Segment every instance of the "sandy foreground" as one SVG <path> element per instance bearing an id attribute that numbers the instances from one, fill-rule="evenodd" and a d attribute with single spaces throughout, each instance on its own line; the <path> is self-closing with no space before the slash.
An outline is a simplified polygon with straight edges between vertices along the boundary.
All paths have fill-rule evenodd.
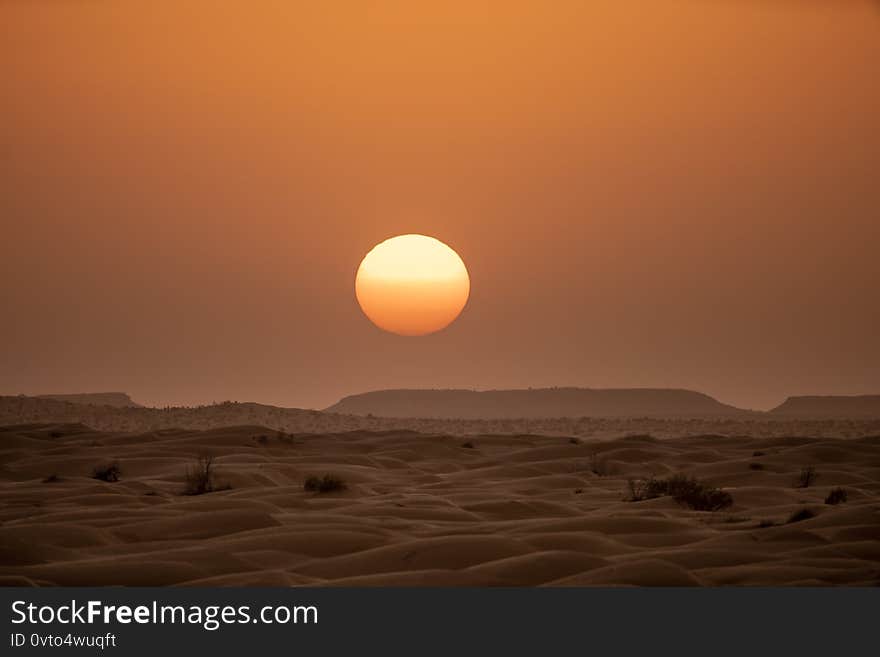
<path id="1" fill-rule="evenodd" d="M 880 585 L 880 437 L 830 438 L 697 436 L 661 439 L 636 436 L 597 440 L 527 435 L 448 436 L 401 431 L 290 435 L 255 426 L 208 430 L 162 430 L 139 434 L 97 432 L 80 425 L 26 425 L 0 428 L 0 583 L 50 585 L 453 585 L 653 586 L 734 585 Z M 688 474 L 731 493 L 734 506 L 714 512 L 692 510 L 665 496 L 638 502 L 625 501 L 628 478 Z M 187 468 L 203 453 L 216 456 L 216 483 L 229 489 L 194 496 L 182 495 Z M 344 479 L 347 490 L 325 493 L 304 491 L 304 479 L 328 473 Z M 122 468 L 119 482 L 92 479 L 93 468 L 114 461 Z M 809 488 L 793 487 L 800 472 L 811 465 L 819 475 Z M 846 503 L 825 504 L 826 495 L 837 486 L 846 489 Z M 792 515 L 805 509 L 814 516 L 791 522 Z"/>

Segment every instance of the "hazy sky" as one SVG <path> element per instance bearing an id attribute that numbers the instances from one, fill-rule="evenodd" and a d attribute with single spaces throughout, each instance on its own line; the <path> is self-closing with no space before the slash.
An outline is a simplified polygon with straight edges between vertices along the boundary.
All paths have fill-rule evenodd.
<path id="1" fill-rule="evenodd" d="M 255 2 L 14 0 L 0 3 L 0 300 L 0 393 L 123 390 L 147 404 L 253 400 L 290 406 L 323 407 L 345 394 L 386 387 L 669 386 L 699 389 L 738 406 L 770 407 L 790 394 L 880 392 L 880 17 L 876 2 L 803 0 L 599 2 Z M 454 325 L 434 336 L 407 339 L 379 331 L 361 314 L 353 284 L 360 258 L 377 242 L 399 233 L 431 234 L 458 250 L 468 267 L 472 286 L 469 304 Z"/>

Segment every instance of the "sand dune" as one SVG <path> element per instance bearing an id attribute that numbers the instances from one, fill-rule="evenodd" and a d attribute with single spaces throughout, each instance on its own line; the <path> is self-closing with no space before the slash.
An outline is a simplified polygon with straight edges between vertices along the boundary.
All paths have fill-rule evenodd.
<path id="1" fill-rule="evenodd" d="M 824 438 L 819 437 L 702 435 L 682 437 L 621 436 L 597 439 L 530 435 L 431 435 L 402 430 L 290 435 L 258 426 L 223 427 L 206 431 L 161 429 L 142 433 L 99 432 L 80 425 L 36 424 L 0 428 L 0 583 L 47 585 L 160 585 L 509 586 L 880 585 L 880 437 Z M 694 511 L 666 496 L 627 502 L 627 479 L 683 473 L 724 489 L 733 497 L 733 505 L 721 511 Z M 216 484 L 225 489 L 201 495 L 182 495 L 188 467 L 203 453 L 215 456 Z M 346 481 L 346 490 L 325 493 L 304 491 L 305 478 L 332 473 Z M 93 467 L 116 461 L 122 470 L 117 483 L 92 479 Z M 808 466 L 819 474 L 808 488 L 794 488 L 794 482 Z M 825 504 L 826 496 L 837 486 L 847 490 L 844 504 Z M 790 523 L 793 513 L 805 510 L 804 519 Z"/>

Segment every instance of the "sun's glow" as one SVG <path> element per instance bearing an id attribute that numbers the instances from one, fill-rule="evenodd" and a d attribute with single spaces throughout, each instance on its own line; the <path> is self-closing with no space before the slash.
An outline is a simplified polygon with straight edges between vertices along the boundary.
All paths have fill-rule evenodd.
<path id="1" fill-rule="evenodd" d="M 394 237 L 382 242 L 369 251 L 361 263 L 356 276 L 355 289 L 358 302 L 365 315 L 377 326 L 387 331 L 406 336 L 426 335 L 443 329 L 456 319 L 466 304 L 470 290 L 469 276 L 463 261 L 455 251 L 439 240 L 424 235 L 408 234 Z"/>

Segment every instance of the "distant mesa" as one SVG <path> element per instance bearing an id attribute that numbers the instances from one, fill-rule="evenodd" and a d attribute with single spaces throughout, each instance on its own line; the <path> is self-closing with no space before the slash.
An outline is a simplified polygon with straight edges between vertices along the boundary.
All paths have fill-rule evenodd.
<path id="1" fill-rule="evenodd" d="M 546 388 L 542 389 L 476 391 L 470 390 L 426 390 L 406 389 L 377 391 L 348 396 L 325 410 L 334 413 L 388 417 L 408 417 L 458 419 L 506 419 L 584 417 L 700 417 L 743 416 L 752 412 L 724 404 L 705 394 L 689 390 L 637 388 L 629 389 Z"/>
<path id="2" fill-rule="evenodd" d="M 880 418 L 880 395 L 861 395 L 857 396 L 799 396 L 789 397 L 784 403 L 770 411 L 771 414 L 785 417 L 814 418 Z"/>
<path id="3" fill-rule="evenodd" d="M 78 404 L 100 406 L 107 406 L 119 408 L 141 408 L 142 406 L 131 399 L 128 394 L 120 392 L 104 392 L 102 393 L 49 394 L 41 395 L 36 395 L 37 398 L 54 400 Z"/>
<path id="4" fill-rule="evenodd" d="M 44 424 L 60 425 L 81 424 L 100 431 L 151 432 L 165 429 L 202 430 L 241 426 L 253 427 L 257 435 L 268 430 L 311 434 L 359 431 L 412 431 L 452 435 L 529 433 L 539 435 L 592 435 L 597 431 L 605 433 L 641 431 L 665 435 L 695 430 L 697 420 L 702 432 L 739 435 L 754 428 L 750 423 L 763 422 L 768 435 L 801 435 L 806 429 L 795 424 L 802 421 L 824 422 L 823 435 L 867 431 L 864 427 L 854 429 L 838 420 L 860 421 L 873 428 L 880 419 L 880 395 L 855 397 L 793 397 L 772 411 L 749 411 L 726 405 L 702 393 L 687 390 L 551 388 L 547 389 L 475 391 L 469 390 L 384 390 L 347 397 L 325 411 L 279 407 L 249 402 L 227 402 L 205 406 L 152 408 L 138 405 L 125 393 L 60 394 L 37 397 L 0 395 L 0 426 Z M 671 429 L 678 419 L 687 423 Z"/>

